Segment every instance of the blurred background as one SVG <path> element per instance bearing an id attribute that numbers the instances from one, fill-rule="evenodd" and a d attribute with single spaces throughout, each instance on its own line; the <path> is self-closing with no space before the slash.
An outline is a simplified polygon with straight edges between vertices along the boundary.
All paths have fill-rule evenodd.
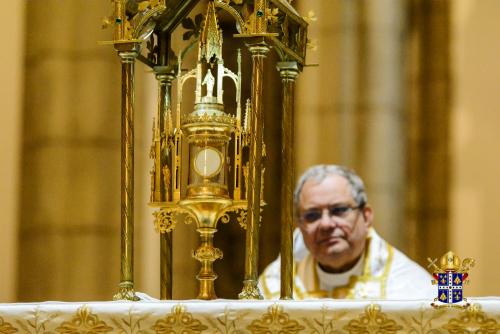
<path id="1" fill-rule="evenodd" d="M 375 227 L 382 236 L 425 267 L 428 257 L 437 258 L 450 249 L 462 258 L 473 257 L 478 262 L 470 273 L 471 283 L 464 292 L 469 296 L 499 295 L 500 224 L 496 223 L 500 213 L 500 136 L 497 130 L 500 119 L 500 38 L 500 2 L 496 0 L 327 0 L 295 0 L 292 4 L 310 21 L 308 65 L 297 80 L 295 120 L 296 177 L 312 164 L 333 163 L 354 167 L 366 182 L 369 199 L 375 211 Z M 111 300 L 119 282 L 120 225 L 120 63 L 112 46 L 101 46 L 96 42 L 112 39 L 112 30 L 101 30 L 102 17 L 112 14 L 111 0 L 21 0 L 4 3 L 1 23 L 6 49 L 2 52 L 0 66 L 0 302 L 59 300 Z M 159 298 L 159 239 L 153 229 L 152 210 L 148 207 L 151 127 L 156 108 L 156 81 L 146 66 L 136 64 L 136 205 L 135 273 L 136 289 Z M 266 118 L 265 139 L 268 146 L 265 194 L 266 206 L 262 223 L 259 264 L 262 269 L 277 256 L 279 245 L 279 220 L 280 158 L 280 80 L 273 64 L 277 57 L 273 53 L 266 65 L 265 108 Z M 243 280 L 244 232 L 234 223 L 223 226 L 214 243 L 224 251 L 225 259 L 216 263 L 218 297 L 235 298 Z M 197 292 L 196 265 L 189 252 L 199 243 L 193 227 L 180 225 L 174 233 L 174 298 L 194 298 Z M 230 52 L 235 42 L 224 42 L 225 52 Z M 203 12 L 205 2 L 201 0 L 194 12 Z M 184 30 L 178 27 L 179 42 Z"/>

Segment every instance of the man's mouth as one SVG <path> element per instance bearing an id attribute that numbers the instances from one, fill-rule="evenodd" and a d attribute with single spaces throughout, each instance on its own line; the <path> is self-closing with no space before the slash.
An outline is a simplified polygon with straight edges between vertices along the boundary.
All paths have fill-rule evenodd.
<path id="1" fill-rule="evenodd" d="M 318 244 L 323 245 L 335 244 L 343 239 L 341 236 L 329 236 L 329 237 L 321 239 L 318 243 Z"/>

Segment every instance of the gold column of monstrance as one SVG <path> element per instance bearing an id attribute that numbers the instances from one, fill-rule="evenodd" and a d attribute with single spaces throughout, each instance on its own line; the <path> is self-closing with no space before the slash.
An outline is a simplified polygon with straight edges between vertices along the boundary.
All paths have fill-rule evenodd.
<path id="1" fill-rule="evenodd" d="M 223 65 L 222 52 L 222 34 L 219 30 L 214 3 L 210 1 L 199 41 L 197 67 L 181 75 L 182 57 L 178 58 L 177 99 L 177 106 L 175 114 L 176 124 L 172 125 L 170 111 L 167 111 L 167 122 L 166 135 L 172 139 L 172 200 L 159 204 L 160 210 L 155 213 L 155 228 L 161 232 L 168 232 L 175 227 L 179 214 L 184 215 L 187 222 L 194 222 L 200 235 L 201 244 L 192 256 L 201 263 L 201 268 L 197 276 L 200 286 L 198 299 L 215 299 L 214 280 L 218 277 L 213 270 L 213 262 L 222 257 L 222 252 L 213 246 L 213 239 L 219 219 L 227 220 L 226 214 L 230 210 L 244 209 L 247 205 L 239 200 L 242 170 L 241 159 L 243 144 L 241 139 L 235 144 L 237 152 L 234 157 L 235 182 L 233 186 L 233 193 L 230 197 L 228 179 L 229 157 L 228 146 L 233 134 L 243 134 L 241 114 L 241 57 L 238 53 L 238 73 L 234 73 Z M 222 82 L 225 77 L 230 78 L 236 87 L 236 116 L 225 112 Z M 183 86 L 190 79 L 196 80 L 194 110 L 186 114 L 183 110 Z M 185 196 L 181 190 L 181 174 L 188 170 L 188 182 Z M 183 164 L 182 153 L 182 144 L 185 139 L 188 145 L 187 164 Z"/>
<path id="2" fill-rule="evenodd" d="M 222 257 L 222 252 L 212 245 L 218 221 L 227 222 L 235 215 L 242 226 L 246 228 L 246 251 L 244 284 L 240 298 L 262 298 L 257 286 L 257 265 L 260 215 L 263 202 L 262 193 L 263 167 L 261 162 L 263 153 L 263 107 L 262 102 L 265 58 L 272 46 L 281 58 L 277 67 L 283 82 L 283 129 L 282 170 L 283 174 L 281 222 L 282 226 L 282 299 L 292 298 L 292 266 L 291 247 L 293 196 L 293 91 L 295 78 L 304 64 L 307 29 L 307 24 L 286 0 L 225 1 L 221 0 L 209 1 L 198 42 L 198 55 L 196 67 L 186 72 L 182 68 L 184 56 L 197 41 L 194 41 L 176 57 L 170 46 L 171 34 L 198 1 L 193 0 L 169 1 L 167 7 L 164 0 L 112 0 L 114 4 L 114 16 L 106 20 L 115 26 L 114 46 L 122 60 L 122 264 L 120 292 L 115 298 L 136 300 L 133 285 L 133 127 L 134 63 L 136 58 L 151 67 L 158 81 L 158 110 L 154 120 L 151 156 L 154 162 L 151 172 L 151 205 L 159 209 L 155 213 L 155 227 L 161 234 L 161 299 L 172 298 L 172 231 L 178 221 L 195 224 L 202 243 L 192 255 L 202 264 L 197 277 L 200 283 L 199 299 L 215 299 L 213 262 Z M 225 67 L 222 57 L 222 35 L 217 22 L 216 7 L 228 12 L 236 21 L 237 37 L 244 39 L 252 58 L 252 96 L 243 113 L 241 106 L 241 53 L 237 51 L 238 69 L 236 73 Z M 183 89 L 185 81 L 193 79 L 196 83 L 194 110 L 183 111 Z M 229 109 L 223 93 L 223 78 L 236 86 L 235 107 Z M 171 89 L 174 80 L 177 85 L 177 104 L 173 113 Z M 141 45 L 148 38 L 147 56 L 141 54 Z M 248 162 L 243 154 L 244 147 L 248 147 Z M 229 141 L 233 141 L 234 150 L 229 150 Z M 183 146 L 188 146 L 188 153 L 183 152 Z M 233 170 L 229 181 L 229 168 Z"/>

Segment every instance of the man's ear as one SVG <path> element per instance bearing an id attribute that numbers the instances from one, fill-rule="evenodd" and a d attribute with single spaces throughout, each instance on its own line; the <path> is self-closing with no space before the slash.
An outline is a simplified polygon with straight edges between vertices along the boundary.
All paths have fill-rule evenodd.
<path id="1" fill-rule="evenodd" d="M 371 206 L 368 205 L 364 207 L 362 211 L 363 216 L 366 227 L 371 227 L 373 222 L 374 214 L 373 210 Z"/>

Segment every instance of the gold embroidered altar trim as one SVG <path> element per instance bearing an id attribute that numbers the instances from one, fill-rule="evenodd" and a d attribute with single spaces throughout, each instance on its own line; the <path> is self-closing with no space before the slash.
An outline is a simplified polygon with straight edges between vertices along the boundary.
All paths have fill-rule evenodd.
<path id="1" fill-rule="evenodd" d="M 352 301 L 344 300 L 268 301 L 252 301 L 220 300 L 208 302 L 198 301 L 142 302 L 39 303 L 23 304 L 0 304 L 0 334 L 23 333 L 58 333 L 65 334 L 88 333 L 192 333 L 249 334 L 272 333 L 479 333 L 500 333 L 500 298 L 470 298 L 472 306 L 463 310 L 453 308 L 436 310 L 430 306 L 430 301 Z"/>

